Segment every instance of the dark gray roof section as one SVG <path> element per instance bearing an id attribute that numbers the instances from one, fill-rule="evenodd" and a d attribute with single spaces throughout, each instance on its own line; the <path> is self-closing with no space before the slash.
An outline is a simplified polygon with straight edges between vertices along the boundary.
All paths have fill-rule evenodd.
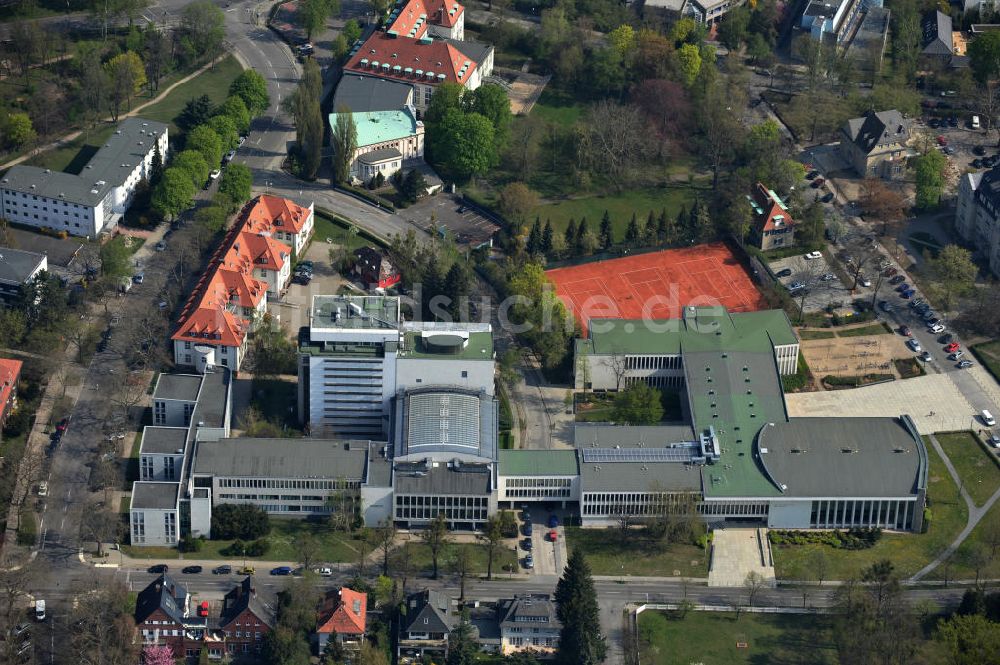
<path id="1" fill-rule="evenodd" d="M 360 480 L 364 478 L 369 445 L 367 441 L 349 441 L 322 439 L 251 438 L 247 437 L 214 441 L 203 441 L 199 443 L 194 468 L 194 474 L 228 477 L 331 479 Z"/>
<path id="2" fill-rule="evenodd" d="M 926 12 L 922 20 L 922 55 L 935 56 L 950 56 L 954 53 L 952 29 L 952 20 L 950 16 L 938 10 Z"/>
<path id="3" fill-rule="evenodd" d="M 146 509 L 157 510 L 169 510 L 177 507 L 179 483 L 175 482 L 162 482 L 138 481 L 133 484 L 131 503 L 131 510 L 142 510 Z"/>
<path id="4" fill-rule="evenodd" d="M 581 492 L 698 492 L 702 487 L 700 465 L 665 462 L 659 463 L 618 462 L 620 463 L 580 463 Z"/>
<path id="5" fill-rule="evenodd" d="M 402 159 L 402 155 L 397 149 L 391 148 L 385 148 L 364 153 L 358 156 L 358 161 L 368 164 L 373 164 L 393 159 Z"/>
<path id="6" fill-rule="evenodd" d="M 609 448 L 662 447 L 672 444 L 698 441 L 691 426 L 686 424 L 671 424 L 651 426 L 632 426 L 597 423 L 579 423 L 574 426 L 574 445 L 578 448 Z"/>
<path id="7" fill-rule="evenodd" d="M 15 249 L 7 247 L 0 247 L 0 282 L 18 286 L 26 283 L 31 276 L 37 271 L 41 263 L 46 260 L 45 255 Z"/>
<path id="8" fill-rule="evenodd" d="M 367 478 L 365 484 L 369 487 L 379 487 L 383 488 L 392 486 L 392 463 L 385 456 L 381 454 L 381 450 L 386 448 L 387 444 L 381 443 L 373 444 L 371 452 L 368 457 Z"/>
<path id="9" fill-rule="evenodd" d="M 488 43 L 469 40 L 458 40 L 446 38 L 443 40 L 450 44 L 469 59 L 481 66 L 484 61 L 490 53 L 494 50 L 494 46 Z"/>
<path id="10" fill-rule="evenodd" d="M 796 418 L 764 427 L 759 434 L 755 451 L 766 473 L 786 497 L 870 498 L 914 496 L 926 483 L 926 450 L 910 419 L 906 416 L 899 418 Z"/>
<path id="11" fill-rule="evenodd" d="M 995 216 L 1000 213 L 1000 166 L 996 166 L 988 171 L 973 173 L 969 177 L 973 178 L 973 183 L 975 187 L 975 197 L 978 202 L 988 208 L 991 213 Z"/>
<path id="12" fill-rule="evenodd" d="M 395 457 L 431 455 L 441 458 L 450 454 L 462 454 L 493 460 L 497 459 L 497 400 L 484 392 L 476 392 L 463 389 L 434 387 L 408 391 L 396 397 L 396 414 L 394 426 Z"/>
<path id="13" fill-rule="evenodd" d="M 405 628 L 405 632 L 428 633 L 448 633 L 458 623 L 458 617 L 453 607 L 451 598 L 434 590 L 428 589 L 408 596 L 406 603 L 407 607 L 405 617 L 408 621 Z"/>
<path id="14" fill-rule="evenodd" d="M 269 627 L 274 625 L 273 615 L 257 597 L 252 577 L 247 576 L 224 596 L 223 604 L 218 621 L 218 628 L 224 628 L 248 609 L 253 613 L 256 618 Z"/>
<path id="15" fill-rule="evenodd" d="M 487 495 L 491 492 L 492 482 L 492 470 L 489 465 L 479 464 L 461 464 L 455 468 L 451 463 L 439 463 L 436 467 L 431 464 L 397 462 L 395 466 L 394 483 L 394 491 L 397 495 L 408 494 L 433 495 Z"/>
<path id="16" fill-rule="evenodd" d="M 137 624 L 144 623 L 158 608 L 166 614 L 177 624 L 185 623 L 184 607 L 188 594 L 186 587 L 177 583 L 170 575 L 162 574 L 141 591 L 137 595 L 134 617 Z"/>
<path id="17" fill-rule="evenodd" d="M 345 72 L 336 89 L 332 106 L 332 110 L 336 112 L 345 107 L 354 113 L 359 113 L 398 110 L 406 106 L 413 89 L 410 85 L 375 77 Z"/>
<path id="18" fill-rule="evenodd" d="M 909 136 L 909 121 L 905 119 L 899 111 L 894 109 L 876 113 L 870 111 L 863 117 L 849 120 L 845 128 L 848 138 L 852 141 L 866 154 L 871 153 L 879 144 L 893 142 L 905 143 Z"/>
<path id="19" fill-rule="evenodd" d="M 824 0 L 812 0 L 807 6 L 804 12 L 804 16 L 827 18 L 832 18 L 836 13 L 841 3 L 837 2 L 831 3 Z"/>
<path id="20" fill-rule="evenodd" d="M 229 371 L 224 368 L 217 368 L 213 371 L 205 373 L 197 398 L 198 403 L 192 415 L 191 425 L 202 425 L 206 427 L 219 428 L 225 426 L 225 418 L 228 408 L 228 399 L 230 375 Z"/>
<path id="21" fill-rule="evenodd" d="M 202 384 L 203 376 L 190 374 L 160 374 L 154 390 L 154 400 L 177 400 L 191 402 L 196 402 Z"/>
<path id="22" fill-rule="evenodd" d="M 53 171 L 33 166 L 15 165 L 0 180 L 0 187 L 13 190 L 95 207 L 114 187 L 121 186 L 154 144 L 157 138 L 167 131 L 167 124 L 134 116 L 124 120 L 78 175 Z"/>
<path id="23" fill-rule="evenodd" d="M 501 629 L 508 629 L 516 626 L 551 629 L 561 627 L 561 623 L 557 620 L 555 604 L 548 594 L 527 594 L 516 596 L 512 599 L 501 600 L 499 610 Z"/>
<path id="24" fill-rule="evenodd" d="M 166 455 L 183 453 L 186 443 L 188 432 L 188 427 L 173 427 L 147 426 L 143 430 L 140 454 L 162 454 Z"/>

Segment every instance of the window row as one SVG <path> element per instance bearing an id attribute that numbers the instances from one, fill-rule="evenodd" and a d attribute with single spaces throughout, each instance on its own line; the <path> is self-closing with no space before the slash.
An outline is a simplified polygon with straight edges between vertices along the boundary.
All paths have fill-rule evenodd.
<path id="1" fill-rule="evenodd" d="M 217 485 L 221 488 L 249 488 L 330 490 L 355 489 L 360 489 L 360 480 L 339 479 L 323 480 L 264 479 L 242 478 L 220 478 Z"/>

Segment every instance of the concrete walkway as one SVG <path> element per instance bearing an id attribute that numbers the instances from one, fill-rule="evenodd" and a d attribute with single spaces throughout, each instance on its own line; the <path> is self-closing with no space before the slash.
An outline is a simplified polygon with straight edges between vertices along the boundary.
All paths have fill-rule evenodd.
<path id="1" fill-rule="evenodd" d="M 775 586 L 776 580 L 766 528 L 724 528 L 714 530 L 713 534 L 711 566 L 708 578 L 708 587 L 742 587 L 749 573 L 754 572 L 762 576 L 767 586 Z"/>
<path id="2" fill-rule="evenodd" d="M 960 477 L 944 450 L 934 435 L 930 435 L 929 439 L 936 451 L 940 456 L 953 480 L 960 489 L 960 493 L 968 508 L 968 519 L 966 525 L 951 544 L 946 549 L 927 565 L 909 578 L 908 582 L 917 582 L 937 568 L 946 560 L 953 555 L 991 508 L 1000 498 L 1000 488 L 981 506 L 977 507 L 969 494 L 964 487 Z"/>

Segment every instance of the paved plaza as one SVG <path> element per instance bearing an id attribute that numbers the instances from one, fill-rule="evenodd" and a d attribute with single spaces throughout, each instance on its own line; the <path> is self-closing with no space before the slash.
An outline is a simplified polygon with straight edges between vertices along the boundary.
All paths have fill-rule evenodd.
<path id="1" fill-rule="evenodd" d="M 708 587 L 742 587 L 749 573 L 755 572 L 761 575 L 769 586 L 775 586 L 775 575 L 766 528 L 722 528 L 714 530 L 712 546 L 713 550 L 711 566 L 708 579 Z"/>

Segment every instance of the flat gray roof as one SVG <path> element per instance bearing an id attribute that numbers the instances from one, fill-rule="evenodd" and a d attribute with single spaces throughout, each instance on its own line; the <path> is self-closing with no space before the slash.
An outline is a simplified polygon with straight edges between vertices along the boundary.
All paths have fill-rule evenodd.
<path id="1" fill-rule="evenodd" d="M 397 110 L 405 107 L 413 89 L 410 85 L 389 80 L 345 71 L 335 92 L 332 108 L 335 112 L 344 107 L 355 113 Z"/>
<path id="2" fill-rule="evenodd" d="M 402 155 L 399 150 L 392 148 L 385 148 L 364 153 L 358 156 L 358 161 L 368 164 L 373 164 L 392 159 L 402 159 Z"/>
<path id="3" fill-rule="evenodd" d="M 663 447 L 670 444 L 698 441 L 690 424 L 671 424 L 652 426 L 629 426 L 598 423 L 577 423 L 574 427 L 574 445 L 578 448 L 596 447 L 601 448 L 612 448 L 619 446 L 623 448 L 646 447 Z"/>
<path id="4" fill-rule="evenodd" d="M 419 464 L 397 463 L 395 467 L 394 490 L 395 494 L 454 495 L 485 495 L 491 492 L 491 471 L 488 467 L 463 465 L 466 470 L 454 470 L 445 463 L 440 463 L 436 466 L 427 467 Z"/>
<path id="5" fill-rule="evenodd" d="M 312 478 L 358 480 L 363 478 L 368 450 L 368 442 L 324 439 L 252 438 L 251 437 L 199 442 L 194 469 L 195 474 L 229 477 L 298 478 L 308 479 Z"/>
<path id="6" fill-rule="evenodd" d="M 156 509 L 167 510 L 176 508 L 179 489 L 179 482 L 163 482 L 137 481 L 133 485 L 131 504 L 131 509 Z"/>
<path id="7" fill-rule="evenodd" d="M 581 492 L 599 492 L 608 491 L 631 492 L 669 492 L 700 491 L 702 487 L 700 466 L 696 465 L 669 462 L 653 463 L 627 462 L 601 463 L 586 463 L 580 462 Z"/>
<path id="8" fill-rule="evenodd" d="M 782 495 L 792 497 L 904 497 L 914 495 L 926 482 L 926 453 L 923 442 L 907 418 L 795 418 L 763 427 L 754 450 L 766 473 L 781 490 Z"/>
<path id="9" fill-rule="evenodd" d="M 313 297 L 312 308 L 311 326 L 322 328 L 362 329 L 399 329 L 399 298 L 386 296 L 324 296 L 318 295 Z"/>
<path id="10" fill-rule="evenodd" d="M 148 426 L 143 430 L 140 454 L 175 454 L 179 451 L 183 452 L 188 433 L 188 427 L 172 427 Z"/>
<path id="11" fill-rule="evenodd" d="M 7 247 L 0 247 L 0 281 L 18 285 L 24 284 L 35 272 L 41 263 L 46 260 L 46 255 L 14 249 Z"/>
<path id="12" fill-rule="evenodd" d="M 379 449 L 386 446 L 386 444 L 380 443 L 374 446 L 368 460 L 368 471 L 367 486 L 372 487 L 392 487 L 392 463 L 386 458 L 379 454 Z"/>
<path id="13" fill-rule="evenodd" d="M 225 423 L 225 416 L 228 404 L 229 371 L 224 368 L 217 368 L 213 371 L 205 373 L 201 388 L 197 395 L 197 404 L 192 414 L 191 422 L 193 426 L 202 422 L 207 427 L 223 427 Z"/>
<path id="14" fill-rule="evenodd" d="M 193 402 L 197 400 L 202 383 L 202 375 L 182 374 L 160 374 L 154 390 L 154 399 L 171 400 L 179 400 Z"/>
<path id="15" fill-rule="evenodd" d="M 0 187 L 7 189 L 85 205 L 92 207 L 101 202 L 111 189 L 122 185 L 155 143 L 157 137 L 167 131 L 167 124 L 134 116 L 124 120 L 78 175 L 23 165 L 13 166 L 0 180 Z"/>

